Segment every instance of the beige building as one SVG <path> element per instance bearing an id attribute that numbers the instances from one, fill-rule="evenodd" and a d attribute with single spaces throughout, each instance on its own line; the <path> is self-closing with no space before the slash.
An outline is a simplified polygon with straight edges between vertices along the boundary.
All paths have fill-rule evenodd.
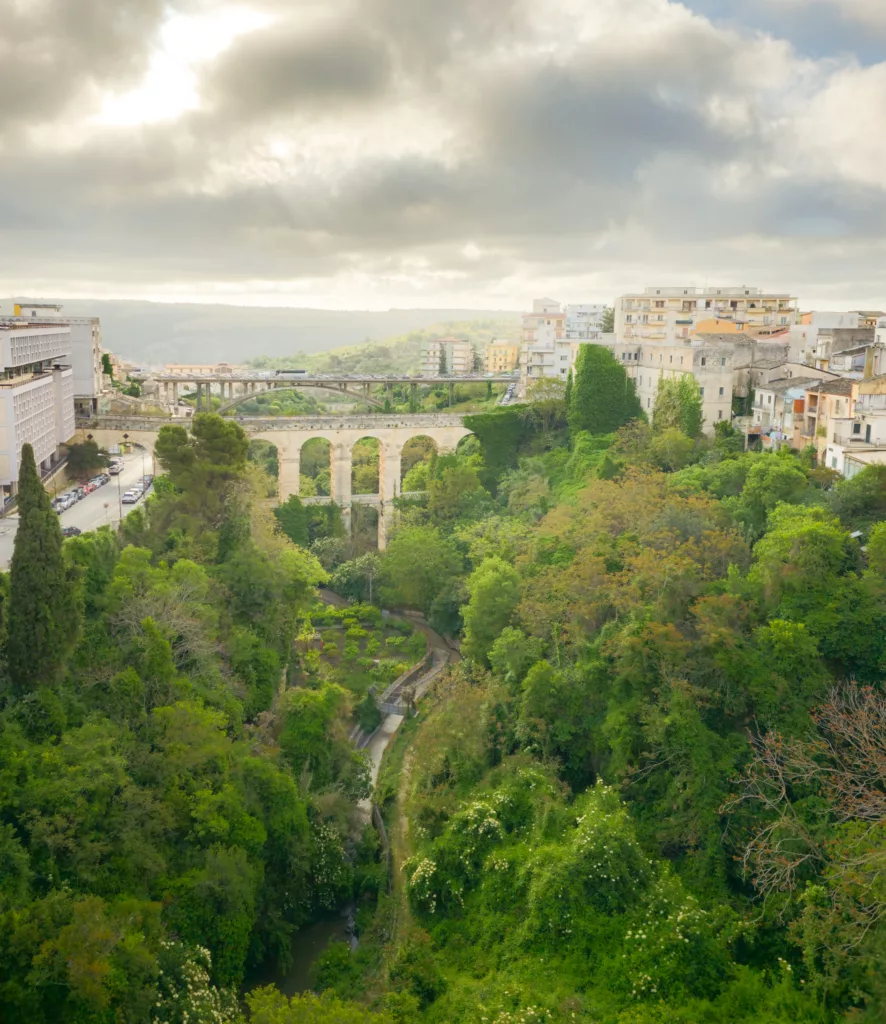
<path id="1" fill-rule="evenodd" d="M 164 368 L 164 373 L 168 375 L 211 376 L 231 375 L 243 368 L 222 362 L 217 364 L 167 364 Z"/>
<path id="2" fill-rule="evenodd" d="M 697 331 L 700 324 L 707 321 L 726 321 L 743 333 L 777 333 L 797 323 L 800 315 L 796 298 L 786 293 L 765 292 L 759 288 L 739 287 L 709 288 L 685 287 L 647 287 L 643 292 L 623 296 L 618 300 L 615 310 L 615 333 L 619 340 L 668 342 L 673 343 L 688 339 Z M 716 333 L 727 333 L 719 329 Z"/>
<path id="3" fill-rule="evenodd" d="M 498 339 L 491 342 L 486 351 L 485 364 L 487 373 L 508 373 L 518 369 L 520 357 L 520 345 L 515 341 Z"/>
<path id="4" fill-rule="evenodd" d="M 475 371 L 473 346 L 467 341 L 453 336 L 428 340 L 424 345 L 422 361 L 422 375 L 427 377 L 446 376 L 462 376 L 471 374 Z"/>
<path id="5" fill-rule="evenodd" d="M 648 341 L 633 348 L 617 343 L 613 349 L 615 357 L 624 363 L 634 380 L 641 407 L 652 418 L 660 379 L 690 373 L 696 378 L 702 394 L 705 431 L 711 433 L 717 421 L 731 421 L 733 395 L 745 396 L 759 373 L 784 363 L 788 354 L 788 343 L 774 339 L 758 339 L 742 334 L 701 334 L 675 344 Z"/>

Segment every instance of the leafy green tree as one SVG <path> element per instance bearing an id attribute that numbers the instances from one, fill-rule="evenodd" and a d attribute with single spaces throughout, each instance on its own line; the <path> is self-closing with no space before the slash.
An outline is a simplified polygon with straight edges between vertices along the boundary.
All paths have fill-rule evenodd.
<path id="1" fill-rule="evenodd" d="M 110 465 L 110 459 L 107 453 L 101 449 L 95 441 L 89 440 L 84 442 L 67 445 L 67 467 L 70 474 L 80 480 L 93 474 L 97 470 Z"/>
<path id="2" fill-rule="evenodd" d="M 390 607 L 399 605 L 420 610 L 429 615 L 436 597 L 462 569 L 462 559 L 453 543 L 435 527 L 403 527 L 396 531 L 383 556 L 380 591 L 382 603 Z"/>
<path id="3" fill-rule="evenodd" d="M 570 368 L 567 375 L 566 384 L 564 395 L 564 401 L 565 409 L 569 410 L 571 404 L 571 400 L 574 383 L 573 370 Z"/>
<path id="4" fill-rule="evenodd" d="M 291 495 L 286 501 L 275 507 L 273 511 L 283 533 L 294 543 L 302 547 L 307 548 L 310 542 L 308 524 L 308 513 L 305 507 L 297 495 Z"/>
<path id="5" fill-rule="evenodd" d="M 155 448 L 156 455 L 175 487 L 198 504 L 203 504 L 210 495 L 220 504 L 219 492 L 226 483 L 240 474 L 245 467 L 249 446 L 248 438 L 237 423 L 212 413 L 198 413 L 192 418 L 190 435 L 182 425 L 168 425 L 161 427 Z"/>
<path id="6" fill-rule="evenodd" d="M 113 379 L 113 366 L 111 362 L 110 355 L 107 353 L 102 353 L 102 372 Z"/>
<path id="7" fill-rule="evenodd" d="M 603 333 L 610 334 L 614 333 L 615 328 L 614 323 L 615 312 L 614 307 L 610 306 L 604 309 L 604 311 L 601 323 Z"/>
<path id="8" fill-rule="evenodd" d="M 689 438 L 696 438 L 701 434 L 703 426 L 703 399 L 699 385 L 694 376 L 690 374 L 683 374 L 677 377 L 660 377 L 658 384 L 653 417 L 653 429 L 660 432 L 669 429 L 679 430 Z"/>
<path id="9" fill-rule="evenodd" d="M 499 557 L 494 556 L 484 560 L 468 579 L 466 586 L 470 596 L 469 602 L 462 610 L 465 627 L 464 631 L 463 654 L 487 666 L 489 652 L 494 642 L 504 628 L 508 626 L 520 600 L 520 580 L 515 569 Z"/>
<path id="10" fill-rule="evenodd" d="M 329 587 L 342 596 L 357 602 L 371 602 L 379 597 L 379 579 L 383 562 L 378 555 L 370 552 L 352 561 L 347 562 L 338 567 L 329 580 Z"/>
<path id="11" fill-rule="evenodd" d="M 627 375 L 624 368 L 604 346 L 581 344 L 575 368 L 575 378 L 568 415 L 570 429 L 574 432 L 585 430 L 593 434 L 605 434 L 613 432 L 632 419 L 642 418 L 643 414 L 633 383 Z"/>
<path id="12" fill-rule="evenodd" d="M 10 575 L 10 595 L 8 604 L 6 654 L 10 675 L 17 690 L 23 694 L 42 685 L 52 685 L 57 679 L 77 634 L 78 620 L 73 583 L 65 567 L 59 521 L 38 475 L 32 447 L 26 443 L 22 448 L 18 485 L 19 526 L 15 537 Z"/>

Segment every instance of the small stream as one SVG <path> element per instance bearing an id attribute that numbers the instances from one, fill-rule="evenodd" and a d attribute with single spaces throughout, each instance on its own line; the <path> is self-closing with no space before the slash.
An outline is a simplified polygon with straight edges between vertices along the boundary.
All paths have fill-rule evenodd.
<path id="1" fill-rule="evenodd" d="M 288 997 L 311 989 L 313 980 L 312 969 L 318 958 L 334 943 L 347 943 L 353 951 L 358 944 L 354 931 L 353 906 L 348 906 L 338 913 L 305 926 L 294 935 L 291 944 L 291 965 L 286 971 L 270 971 L 262 977 L 256 980 L 255 984 L 273 984 Z"/>

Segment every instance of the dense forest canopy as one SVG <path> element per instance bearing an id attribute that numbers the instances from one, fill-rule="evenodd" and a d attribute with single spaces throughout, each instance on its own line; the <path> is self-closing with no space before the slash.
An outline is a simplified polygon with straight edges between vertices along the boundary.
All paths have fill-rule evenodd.
<path id="1" fill-rule="evenodd" d="M 275 456 L 216 415 L 195 416 L 192 434 L 166 427 L 157 450 L 165 472 L 146 508 L 130 514 L 119 537 L 104 529 L 62 543 L 35 476 L 24 480 L 20 551 L 2 585 L 0 767 L 0 1019 L 16 1022 L 451 1022 L 624 1024 L 879 1021 L 886 1012 L 882 877 L 886 812 L 886 467 L 871 467 L 848 481 L 816 466 L 812 451 L 750 452 L 728 424 L 703 434 L 697 392 L 687 384 L 669 389 L 653 424 L 646 423 L 621 368 L 588 351 L 567 388 L 466 420 L 474 435 L 450 453 L 418 445 L 403 472 L 412 481 L 386 552 L 368 551 L 344 530 L 340 514 L 291 499 L 271 513 Z M 459 638 L 462 654 L 395 738 L 374 791 L 391 845 L 391 894 L 376 829 L 362 828 L 356 806 L 371 790 L 365 761 L 348 740 L 355 724 L 371 731 L 380 720 L 373 694 L 421 656 L 423 640 L 381 609 L 420 611 L 439 633 Z M 333 943 L 313 967 L 313 993 L 290 996 L 255 984 L 269 964 L 284 964 L 298 929 L 347 904 L 356 907 L 358 949 Z M 307 458 L 311 494 L 324 493 L 323 454 Z M 339 592 L 344 608 L 317 607 L 318 584 Z M 36 669 L 21 654 L 38 634 L 43 648 Z M 371 459 L 355 466 L 370 487 Z"/>

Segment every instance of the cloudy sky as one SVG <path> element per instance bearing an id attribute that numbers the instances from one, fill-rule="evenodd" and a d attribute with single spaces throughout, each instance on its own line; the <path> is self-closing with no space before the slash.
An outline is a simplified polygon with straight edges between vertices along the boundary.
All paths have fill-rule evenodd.
<path id="1" fill-rule="evenodd" d="M 566 301 L 602 300 L 646 284 L 753 284 L 792 291 L 806 308 L 886 307 L 886 0 L 419 0 L 48 0 L 0 0 L 0 294 L 122 297 L 346 308 L 438 306 L 521 309 L 533 295 L 551 294 Z"/>

